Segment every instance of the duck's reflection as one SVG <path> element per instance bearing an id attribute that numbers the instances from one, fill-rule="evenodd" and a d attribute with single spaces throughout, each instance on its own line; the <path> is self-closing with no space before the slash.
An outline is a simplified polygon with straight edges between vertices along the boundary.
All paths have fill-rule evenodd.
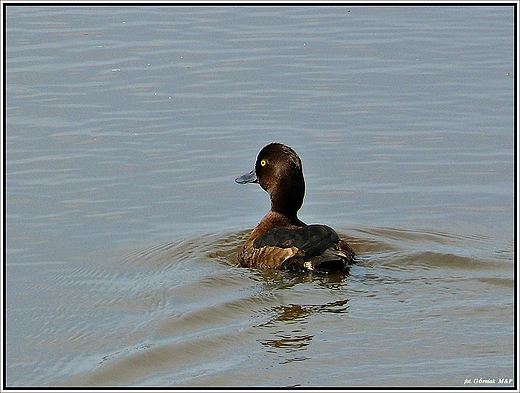
<path id="1" fill-rule="evenodd" d="M 320 313 L 345 313 L 348 309 L 348 299 L 328 303 L 321 305 L 303 305 L 295 304 L 283 305 L 275 307 L 269 310 L 275 314 L 269 321 L 258 326 L 262 328 L 273 328 L 270 339 L 260 339 L 256 340 L 266 348 L 266 352 L 280 356 L 279 363 L 283 364 L 298 361 L 302 361 L 310 358 L 302 354 L 302 350 L 305 350 L 311 343 L 315 336 L 314 334 L 305 334 L 303 325 L 308 317 L 313 314 Z M 294 326 L 291 330 L 286 328 L 290 325 Z M 301 322 L 295 325 L 293 325 L 297 322 Z"/>
<path id="2" fill-rule="evenodd" d="M 270 311 L 274 311 L 275 316 L 271 320 L 259 326 L 270 326 L 282 322 L 289 323 L 305 319 L 312 314 L 319 313 L 343 313 L 347 312 L 349 299 L 345 299 L 332 302 L 321 305 L 301 305 L 295 304 L 276 306 Z"/>
<path id="3" fill-rule="evenodd" d="M 281 290 L 290 288 L 301 283 L 315 283 L 320 286 L 330 289 L 338 289 L 344 286 L 349 276 L 349 271 L 321 271 L 319 270 L 306 272 L 294 271 L 262 270 L 254 272 L 259 281 L 262 281 L 268 290 Z"/>

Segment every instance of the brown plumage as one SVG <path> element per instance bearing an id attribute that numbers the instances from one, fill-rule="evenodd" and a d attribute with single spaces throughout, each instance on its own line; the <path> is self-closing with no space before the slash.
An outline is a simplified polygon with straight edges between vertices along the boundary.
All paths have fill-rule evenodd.
<path id="1" fill-rule="evenodd" d="M 330 227 L 323 225 L 307 225 L 298 218 L 297 213 L 302 205 L 305 192 L 305 185 L 301 160 L 294 150 L 287 146 L 279 143 L 271 143 L 263 148 L 258 155 L 254 170 L 236 179 L 238 184 L 253 183 L 259 183 L 262 188 L 269 193 L 271 201 L 271 209 L 255 228 L 239 253 L 238 260 L 241 266 L 268 269 L 287 269 L 312 270 L 316 269 L 339 270 L 346 270 L 353 262 L 355 254 L 346 241 L 340 239 L 336 232 Z"/>

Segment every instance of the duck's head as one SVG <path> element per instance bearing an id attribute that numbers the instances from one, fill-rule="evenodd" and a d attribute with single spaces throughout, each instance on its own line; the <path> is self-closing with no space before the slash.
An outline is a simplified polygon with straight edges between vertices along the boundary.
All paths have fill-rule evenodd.
<path id="1" fill-rule="evenodd" d="M 280 213 L 289 217 L 296 217 L 298 211 L 303 203 L 305 191 L 305 185 L 301 160 L 295 151 L 291 148 L 285 145 L 278 143 L 271 143 L 263 148 L 259 153 L 256 162 L 254 170 L 235 179 L 238 184 L 255 183 L 259 183 L 262 188 L 269 193 L 271 201 L 271 210 Z"/>

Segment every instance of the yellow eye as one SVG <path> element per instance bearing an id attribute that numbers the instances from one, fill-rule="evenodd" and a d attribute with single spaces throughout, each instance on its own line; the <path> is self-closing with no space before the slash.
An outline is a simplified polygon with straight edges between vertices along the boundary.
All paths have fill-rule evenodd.
<path id="1" fill-rule="evenodd" d="M 265 159 L 262 159 L 260 163 L 260 164 L 262 167 L 266 165 L 267 163 Z"/>

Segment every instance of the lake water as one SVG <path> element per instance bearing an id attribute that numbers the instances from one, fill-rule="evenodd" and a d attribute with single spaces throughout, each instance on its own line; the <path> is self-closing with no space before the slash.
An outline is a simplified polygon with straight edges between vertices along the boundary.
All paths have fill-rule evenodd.
<path id="1" fill-rule="evenodd" d="M 6 262 L 5 266 L 6 386 L 321 387 L 404 386 L 515 387 L 514 94 L 514 6 L 444 7 L 233 7 L 28 7 L 6 6 Z M 354 246 L 358 261 L 348 274 L 301 274 L 258 271 L 236 267 L 236 254 L 249 232 L 269 209 L 268 195 L 256 185 L 236 185 L 234 178 L 252 169 L 259 149 L 272 141 L 284 142 L 300 153 L 308 187 L 300 217 L 304 222 L 330 224 Z"/>

